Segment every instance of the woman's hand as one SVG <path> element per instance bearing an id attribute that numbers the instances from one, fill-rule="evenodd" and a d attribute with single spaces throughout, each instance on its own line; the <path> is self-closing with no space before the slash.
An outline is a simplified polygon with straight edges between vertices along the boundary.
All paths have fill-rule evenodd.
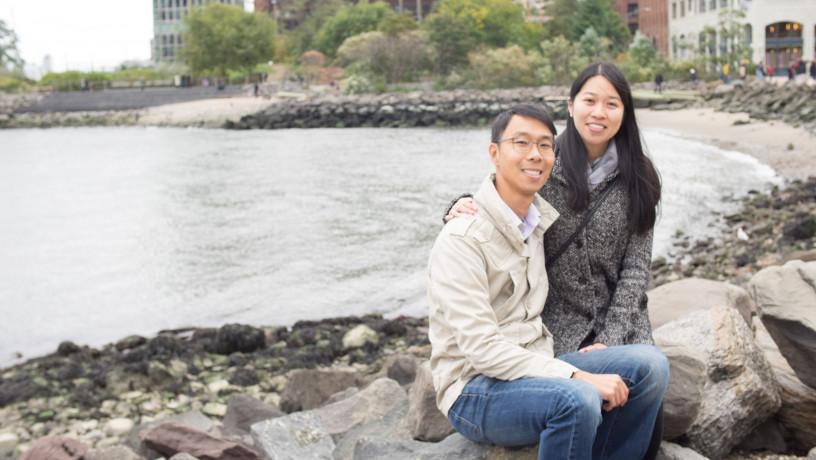
<path id="1" fill-rule="evenodd" d="M 582 348 L 577 351 L 580 353 L 587 353 L 592 351 L 605 349 L 609 347 L 601 343 L 595 343 L 588 346 Z"/>
<path id="2" fill-rule="evenodd" d="M 476 204 L 472 198 L 465 197 L 458 200 L 451 209 L 449 213 L 444 218 L 446 222 L 457 217 L 464 215 L 473 215 L 478 212 L 478 208 Z"/>
<path id="3" fill-rule="evenodd" d="M 615 374 L 594 374 L 582 371 L 576 371 L 571 378 L 584 381 L 594 386 L 604 401 L 602 408 L 605 411 L 610 411 L 617 407 L 623 406 L 628 400 L 629 389 L 619 375 Z"/>

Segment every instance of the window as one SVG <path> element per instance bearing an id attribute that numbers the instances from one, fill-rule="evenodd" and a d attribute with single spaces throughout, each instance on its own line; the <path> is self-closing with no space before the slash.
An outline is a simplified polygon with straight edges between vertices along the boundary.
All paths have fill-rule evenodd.
<path id="1" fill-rule="evenodd" d="M 636 3 L 628 3 L 627 8 L 627 18 L 637 18 L 638 16 L 639 11 L 638 4 Z"/>
<path id="2" fill-rule="evenodd" d="M 709 10 L 715 10 L 716 8 L 716 0 L 710 0 L 709 5 Z"/>
<path id="3" fill-rule="evenodd" d="M 672 5 L 672 19 L 676 19 L 677 17 L 677 4 L 673 2 Z"/>
<path id="4" fill-rule="evenodd" d="M 744 27 L 744 42 L 747 46 L 751 46 L 752 44 L 752 25 L 747 23 Z"/>
<path id="5" fill-rule="evenodd" d="M 688 4 L 687 9 L 689 14 L 692 14 L 693 12 L 693 0 L 688 0 Z"/>
<path id="6" fill-rule="evenodd" d="M 170 35 L 169 38 L 169 43 L 170 45 L 174 45 L 175 41 L 175 37 L 174 35 Z"/>
<path id="7" fill-rule="evenodd" d="M 681 0 L 680 5 L 680 13 L 681 17 L 685 17 L 686 10 L 685 5 L 685 0 Z"/>
<path id="8" fill-rule="evenodd" d="M 700 13 L 704 13 L 706 10 L 706 1 L 708 0 L 700 0 L 699 7 L 699 11 Z"/>
<path id="9" fill-rule="evenodd" d="M 720 0 L 719 4 L 720 8 L 728 8 L 728 0 Z"/>

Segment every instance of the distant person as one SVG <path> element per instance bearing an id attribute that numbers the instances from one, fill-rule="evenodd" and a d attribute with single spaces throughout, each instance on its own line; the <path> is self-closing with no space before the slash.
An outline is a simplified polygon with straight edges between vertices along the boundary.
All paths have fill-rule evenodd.
<path id="1" fill-rule="evenodd" d="M 795 78 L 795 73 L 796 75 L 795 68 L 795 63 L 789 66 L 787 70 L 787 74 L 788 78 L 789 81 L 793 81 Z"/>
<path id="2" fill-rule="evenodd" d="M 661 73 L 657 73 L 655 77 L 655 92 L 660 93 L 662 93 L 662 85 L 664 80 L 662 75 Z"/>
<path id="3" fill-rule="evenodd" d="M 254 84 L 253 89 L 254 97 L 258 97 L 259 95 L 259 83 L 256 81 Z"/>
<path id="4" fill-rule="evenodd" d="M 202 86 L 206 88 L 209 87 L 209 80 L 208 78 L 204 78 L 202 81 Z"/>
<path id="5" fill-rule="evenodd" d="M 722 69 L 721 76 L 723 82 L 728 83 L 730 80 L 729 76 L 730 72 L 730 64 L 726 63 L 722 65 Z"/>
<path id="6" fill-rule="evenodd" d="M 775 73 L 776 69 L 771 65 L 770 64 L 767 68 L 767 76 L 772 80 L 775 75 Z"/>
<path id="7" fill-rule="evenodd" d="M 220 91 L 224 90 L 226 85 L 225 82 L 224 78 L 219 78 L 217 81 L 217 90 Z"/>
<path id="8" fill-rule="evenodd" d="M 756 65 L 755 70 L 755 77 L 757 81 L 761 81 L 764 80 L 765 74 L 765 70 L 763 64 L 759 61 Z"/>
<path id="9" fill-rule="evenodd" d="M 739 68 L 738 69 L 738 73 L 740 80 L 745 80 L 747 75 L 747 70 L 745 64 L 740 64 Z"/>
<path id="10" fill-rule="evenodd" d="M 698 78 L 696 70 L 693 66 L 689 71 L 690 77 L 689 77 L 691 82 L 694 87 L 696 87 Z"/>
<path id="11" fill-rule="evenodd" d="M 816 58 L 815 58 L 811 61 L 810 66 L 810 78 L 816 80 Z"/>

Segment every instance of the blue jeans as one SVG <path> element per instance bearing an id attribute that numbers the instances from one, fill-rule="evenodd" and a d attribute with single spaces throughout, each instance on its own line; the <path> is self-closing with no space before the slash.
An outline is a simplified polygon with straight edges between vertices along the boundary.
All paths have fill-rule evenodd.
<path id="1" fill-rule="evenodd" d="M 558 357 L 586 372 L 601 374 L 618 374 L 629 387 L 629 396 L 625 405 L 607 412 L 602 411 L 602 399 L 594 387 L 583 381 L 561 378 L 525 378 L 512 381 L 504 381 L 480 375 L 469 382 L 448 413 L 448 418 L 454 428 L 465 437 L 475 442 L 511 447 L 539 444 L 539 460 L 619 459 L 624 460 L 641 459 L 647 450 L 657 415 L 669 381 L 669 362 L 659 349 L 650 345 L 625 345 L 584 353 L 573 352 Z"/>

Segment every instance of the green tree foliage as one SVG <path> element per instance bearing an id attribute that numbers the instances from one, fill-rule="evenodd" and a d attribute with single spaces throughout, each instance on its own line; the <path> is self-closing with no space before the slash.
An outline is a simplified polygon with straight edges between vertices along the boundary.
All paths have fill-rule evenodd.
<path id="1" fill-rule="evenodd" d="M 454 66 L 467 63 L 467 55 L 480 45 L 496 48 L 516 44 L 525 46 L 529 35 L 525 27 L 524 13 L 522 7 L 513 0 L 441 0 L 436 4 L 432 13 L 424 23 L 436 55 L 436 67 L 441 73 L 448 73 Z M 529 31 L 536 31 L 532 27 Z"/>
<path id="2" fill-rule="evenodd" d="M 0 18 L 0 70 L 10 71 L 22 69 L 23 65 L 23 61 L 19 53 L 17 46 L 18 42 L 18 38 L 15 32 Z"/>
<path id="3" fill-rule="evenodd" d="M 304 13 L 304 18 L 295 29 L 286 34 L 286 44 L 289 56 L 298 56 L 307 51 L 315 48 L 315 39 L 322 26 L 342 8 L 346 4 L 341 0 L 323 0 L 311 10 L 308 16 Z M 296 10 L 293 14 L 300 18 L 301 12 L 306 7 L 306 3 L 315 3 L 311 0 L 296 0 L 291 4 L 289 4 L 287 8 Z M 279 56 L 283 53 L 279 52 Z M 300 5 L 299 10 L 297 5 Z"/>
<path id="4" fill-rule="evenodd" d="M 378 25 L 378 30 L 392 36 L 399 35 L 406 32 L 418 29 L 418 25 L 413 16 L 412 15 L 405 13 L 390 15 L 385 17 Z"/>
<path id="5" fill-rule="evenodd" d="M 39 80 L 38 85 L 44 87 L 49 87 L 58 91 L 77 91 L 82 89 L 83 79 L 90 89 L 100 90 L 108 87 L 113 80 L 112 74 L 108 72 L 93 72 L 67 71 L 65 72 L 54 72 L 46 74 Z"/>
<path id="6" fill-rule="evenodd" d="M 719 52 L 717 63 L 722 64 L 728 64 L 734 74 L 741 62 L 750 59 L 752 52 L 751 47 L 746 43 L 744 37 L 745 19 L 746 13 L 740 9 L 729 8 L 720 10 L 718 21 L 718 35 L 727 45 L 725 53 Z"/>
<path id="7" fill-rule="evenodd" d="M 631 82 L 635 82 L 652 81 L 657 72 L 663 72 L 665 66 L 653 44 L 652 40 L 638 32 L 630 45 L 624 60 L 621 64 L 621 68 Z"/>
<path id="8" fill-rule="evenodd" d="M 376 30 L 384 19 L 397 14 L 387 4 L 380 2 L 370 3 L 366 0 L 361 0 L 358 4 L 343 6 L 335 15 L 327 20 L 320 29 L 314 43 L 316 48 L 329 56 L 334 57 L 341 44 L 348 38 L 366 32 Z"/>
<path id="9" fill-rule="evenodd" d="M 257 64 L 272 59 L 275 52 L 275 25 L 273 20 L 267 16 L 249 13 L 238 7 L 221 4 L 211 4 L 203 8 L 195 9 L 185 18 L 184 46 L 181 56 L 195 74 L 214 72 L 223 77 L 230 70 L 240 70 L 248 72 Z"/>
<path id="10" fill-rule="evenodd" d="M 562 85 L 569 85 L 578 74 L 578 72 L 590 62 L 582 55 L 579 44 L 572 42 L 561 35 L 549 40 L 545 41 L 541 43 L 541 53 L 543 65 L 538 70 L 539 77 L 542 82 L 547 84 Z"/>
<path id="11" fill-rule="evenodd" d="M 611 56 L 611 48 L 612 44 L 610 39 L 606 37 L 601 37 L 592 26 L 584 32 L 579 41 L 579 47 L 581 51 L 581 55 L 589 61 L 599 61 L 610 60 Z"/>
<path id="12" fill-rule="evenodd" d="M 578 41 L 588 28 L 593 28 L 599 36 L 607 38 L 611 41 L 612 51 L 616 53 L 625 50 L 631 37 L 629 31 L 616 11 L 611 0 L 580 0 L 570 29 L 565 37 L 573 41 Z"/>
<path id="13" fill-rule="evenodd" d="M 422 73 L 430 69 L 430 56 L 431 52 L 425 35 L 417 30 L 392 35 L 384 32 L 378 31 L 367 32 L 347 39 L 338 50 L 338 62 L 354 72 L 368 76 L 383 79 L 388 83 L 396 83 L 416 80 Z"/>
<path id="14" fill-rule="evenodd" d="M 579 0 L 554 0 L 545 7 L 545 13 L 550 19 L 545 25 L 547 36 L 554 38 L 559 36 L 564 37 L 571 37 L 576 29 L 575 21 Z"/>

